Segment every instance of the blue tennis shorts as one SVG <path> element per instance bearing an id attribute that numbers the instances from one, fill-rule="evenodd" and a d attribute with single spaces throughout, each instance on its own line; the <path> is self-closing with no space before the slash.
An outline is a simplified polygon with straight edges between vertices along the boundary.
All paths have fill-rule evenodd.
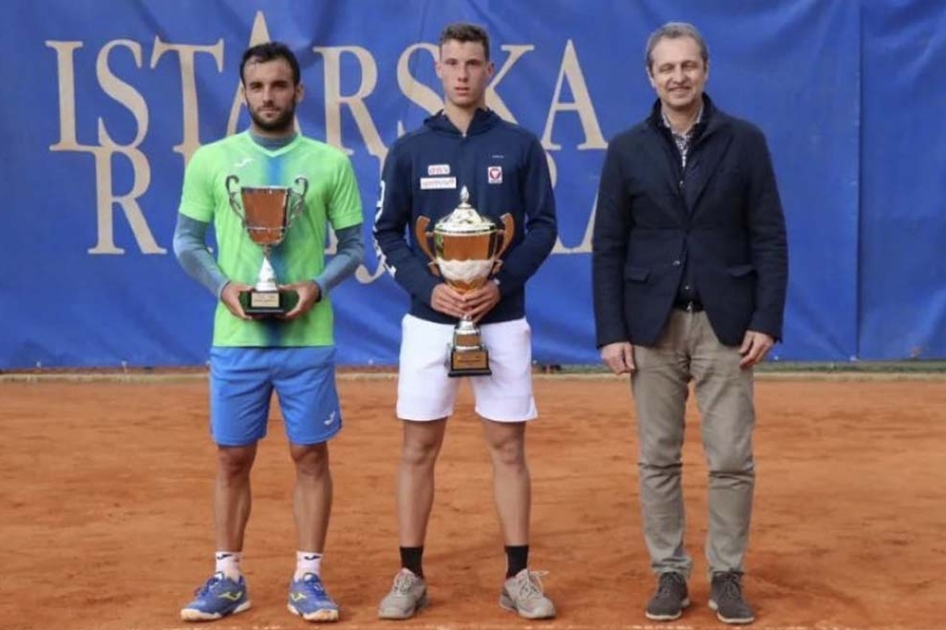
<path id="1" fill-rule="evenodd" d="M 278 348 L 212 347 L 210 355 L 210 421 L 212 438 L 220 446 L 244 446 L 256 443 L 266 435 L 272 393 L 277 393 L 288 439 L 294 444 L 308 445 L 326 442 L 341 430 L 342 421 L 335 381 L 335 346 Z"/>

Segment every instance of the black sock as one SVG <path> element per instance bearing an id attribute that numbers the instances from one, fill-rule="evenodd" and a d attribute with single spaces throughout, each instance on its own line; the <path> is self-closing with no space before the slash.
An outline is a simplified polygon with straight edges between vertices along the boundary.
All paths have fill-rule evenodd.
<path id="1" fill-rule="evenodd" d="M 505 546 L 507 561 L 507 572 L 506 577 L 509 578 L 516 575 L 528 566 L 528 561 L 529 545 L 518 545 L 516 546 Z"/>
<path id="2" fill-rule="evenodd" d="M 419 577 L 423 578 L 422 559 L 424 546 L 418 547 L 400 547 L 401 566 L 409 570 Z"/>

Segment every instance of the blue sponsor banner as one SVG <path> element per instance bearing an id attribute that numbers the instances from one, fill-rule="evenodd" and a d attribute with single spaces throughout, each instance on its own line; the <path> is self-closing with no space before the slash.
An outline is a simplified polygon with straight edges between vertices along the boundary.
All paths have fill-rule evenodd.
<path id="1" fill-rule="evenodd" d="M 665 21 L 684 19 L 701 28 L 712 51 L 708 91 L 724 110 L 757 123 L 767 134 L 787 215 L 791 270 L 784 342 L 774 352 L 782 360 L 825 360 L 946 357 L 946 276 L 940 244 L 946 241 L 945 127 L 940 123 L 946 84 L 928 79 L 946 60 L 946 6 L 937 3 L 828 0 L 700 2 L 664 0 L 509 3 L 347 0 L 339 2 L 149 0 L 107 3 L 96 0 L 14 0 L 0 29 L 0 73 L 8 87 L 0 106 L 4 154 L 0 232 L 0 369 L 42 366 L 195 365 L 207 360 L 215 299 L 180 271 L 171 244 L 185 164 L 197 147 L 247 127 L 248 119 L 239 94 L 239 55 L 250 44 L 271 39 L 287 42 L 299 56 L 307 95 L 297 111 L 302 132 L 346 150 L 355 166 L 365 210 L 365 237 L 369 240 L 381 164 L 394 140 L 441 106 L 440 88 L 433 67 L 440 28 L 455 19 L 477 22 L 489 28 L 496 71 L 487 99 L 493 110 L 535 132 L 546 150 L 554 178 L 561 234 L 552 255 L 527 288 L 536 360 L 545 363 L 596 363 L 590 283 L 590 238 L 599 173 L 608 139 L 646 116 L 655 97 L 644 72 L 643 50 L 648 33 Z M 382 269 L 370 247 L 357 275 L 334 291 L 339 361 L 345 364 L 395 364 L 407 296 Z"/>

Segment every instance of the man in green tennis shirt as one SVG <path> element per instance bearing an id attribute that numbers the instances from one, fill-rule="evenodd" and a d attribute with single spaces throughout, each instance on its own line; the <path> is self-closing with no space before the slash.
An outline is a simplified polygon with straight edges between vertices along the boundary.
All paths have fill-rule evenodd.
<path id="1" fill-rule="evenodd" d="M 240 568 L 245 530 L 251 506 L 250 475 L 259 440 L 265 436 L 272 392 L 278 395 L 295 470 L 294 513 L 297 532 L 297 567 L 290 586 L 288 609 L 309 621 L 337 621 L 339 609 L 322 584 L 320 569 L 332 503 L 332 486 L 327 443 L 341 428 L 342 419 L 335 383 L 335 359 L 331 289 L 354 272 L 363 257 L 362 206 L 356 180 L 348 156 L 327 144 L 304 137 L 295 130 L 295 108 L 304 96 L 298 61 L 287 45 L 273 42 L 250 47 L 243 55 L 239 73 L 251 122 L 250 129 L 197 149 L 187 167 L 174 242 L 175 253 L 184 269 L 218 298 L 210 360 L 210 427 L 219 452 L 214 501 L 216 552 L 214 573 L 181 611 L 183 621 L 214 620 L 249 609 L 247 585 Z M 268 258 L 283 291 L 294 292 L 299 299 L 278 317 L 249 316 L 239 295 L 252 289 L 263 263 L 263 249 L 250 238 L 240 216 L 231 208 L 227 180 L 233 175 L 240 187 L 291 186 L 301 176 L 308 181 L 300 214 L 290 224 L 281 243 L 273 247 Z M 338 236 L 337 253 L 326 265 L 324 247 L 329 224 Z M 212 223 L 216 237 L 217 259 L 207 249 L 205 234 Z"/>

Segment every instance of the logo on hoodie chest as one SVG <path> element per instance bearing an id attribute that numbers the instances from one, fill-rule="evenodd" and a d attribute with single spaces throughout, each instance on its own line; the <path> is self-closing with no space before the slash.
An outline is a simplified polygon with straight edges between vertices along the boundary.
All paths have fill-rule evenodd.
<path id="1" fill-rule="evenodd" d="M 451 189 L 455 189 L 457 185 L 456 181 L 456 177 L 420 177 L 420 186 L 421 190 Z"/>
<path id="2" fill-rule="evenodd" d="M 450 177 L 451 168 L 449 164 L 431 164 L 427 166 L 427 177 L 420 177 L 420 188 L 423 190 L 448 189 L 456 189 L 456 177 Z"/>
<path id="3" fill-rule="evenodd" d="M 487 180 L 488 184 L 502 184 L 503 180 L 503 170 L 502 166 L 497 165 L 495 166 L 489 166 L 487 169 Z"/>

